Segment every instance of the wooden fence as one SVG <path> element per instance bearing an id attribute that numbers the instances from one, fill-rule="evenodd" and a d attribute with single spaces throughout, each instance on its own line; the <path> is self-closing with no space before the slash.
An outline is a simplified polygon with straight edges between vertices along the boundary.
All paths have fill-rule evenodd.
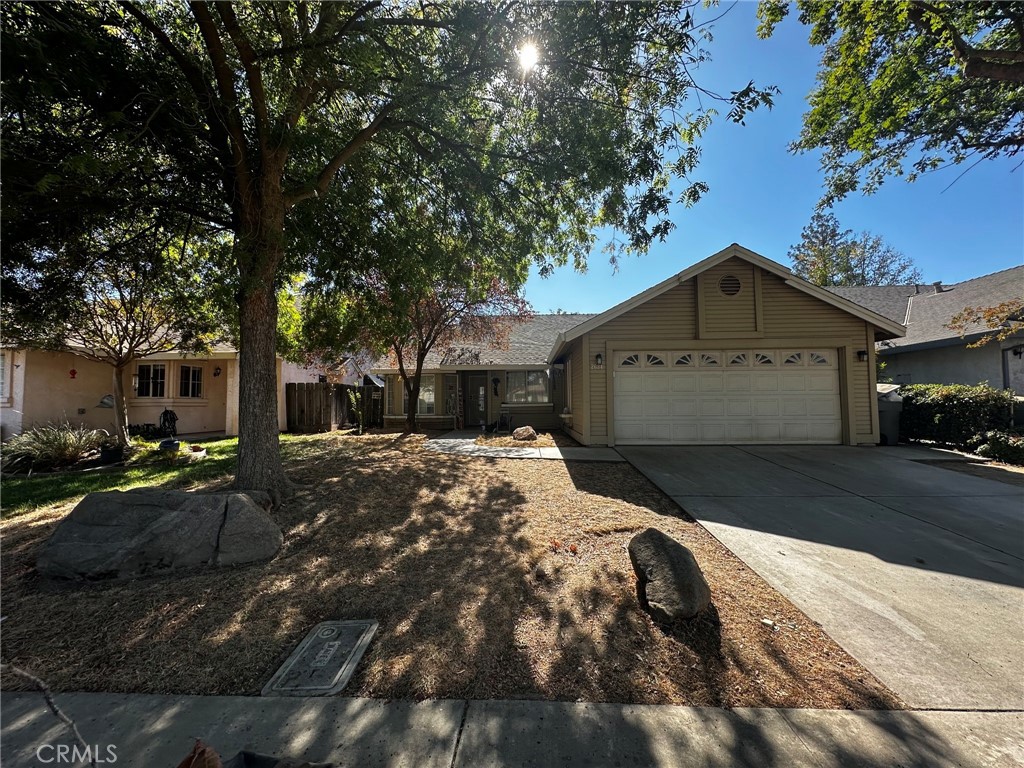
<path id="1" fill-rule="evenodd" d="M 309 433 L 324 432 L 356 425 L 358 420 L 348 392 L 354 391 L 362 397 L 363 422 L 364 428 L 383 427 L 383 389 L 372 385 L 364 386 L 340 385 L 325 383 L 287 383 L 286 388 L 286 404 L 287 428 L 288 432 Z"/>

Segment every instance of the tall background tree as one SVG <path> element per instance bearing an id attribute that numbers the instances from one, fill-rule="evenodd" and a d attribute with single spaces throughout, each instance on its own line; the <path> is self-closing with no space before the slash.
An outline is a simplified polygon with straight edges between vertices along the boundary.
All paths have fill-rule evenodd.
<path id="1" fill-rule="evenodd" d="M 824 48 L 815 88 L 800 137 L 791 147 L 798 152 L 823 150 L 821 164 L 826 177 L 822 203 L 827 206 L 856 190 L 874 193 L 888 176 L 903 175 L 909 180 L 946 165 L 1016 155 L 1024 148 L 1024 2 L 924 2 L 917 0 L 836 3 L 831 0 L 797 0 L 800 22 L 811 27 L 810 42 Z M 759 3 L 760 35 L 766 38 L 791 9 L 789 1 L 767 0 Z"/>
<path id="2" fill-rule="evenodd" d="M 239 487 L 276 490 L 286 485 L 278 450 L 275 364 L 277 292 L 292 274 L 305 273 L 342 288 L 363 265 L 345 259 L 348 237 L 357 243 L 389 220 L 372 180 L 415 181 L 422 207 L 472 239 L 502 239 L 512 247 L 492 255 L 523 270 L 534 259 L 544 271 L 565 262 L 584 263 L 597 225 L 618 229 L 627 248 L 640 252 L 668 232 L 671 179 L 688 179 L 698 160 L 695 142 L 710 119 L 710 111 L 686 112 L 694 68 L 708 57 L 689 6 L 673 2 L 595 3 L 484 2 L 424 4 L 379 0 L 350 4 L 327 2 L 258 3 L 193 1 L 186 4 L 89 3 L 3 4 L 5 180 L 10 159 L 18 188 L 28 193 L 12 209 L 35 243 L 34 206 L 45 209 L 58 224 L 52 231 L 88 233 L 120 195 L 192 214 L 230 233 L 233 247 L 222 281 L 235 295 L 240 347 Z M 749 83 L 724 99 L 734 121 L 772 96 Z M 52 203 L 84 185 L 88 192 L 90 217 Z M 706 186 L 688 180 L 678 194 L 689 203 L 699 198 Z M 3 244 L 31 266 L 31 248 L 6 238 Z"/>
<path id="3" fill-rule="evenodd" d="M 842 229 L 836 216 L 831 213 L 816 212 L 801 233 L 801 241 L 788 250 L 794 273 L 818 285 L 829 286 L 913 284 L 921 280 L 921 274 L 909 258 L 886 243 L 881 237 L 865 231 L 857 234 L 848 229 Z"/>

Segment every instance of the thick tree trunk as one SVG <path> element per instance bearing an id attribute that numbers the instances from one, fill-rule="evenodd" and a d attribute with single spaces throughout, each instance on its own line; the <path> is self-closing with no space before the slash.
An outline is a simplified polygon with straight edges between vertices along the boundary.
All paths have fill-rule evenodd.
<path id="1" fill-rule="evenodd" d="M 276 352 L 277 304 L 275 277 L 284 253 L 284 229 L 285 209 L 278 176 L 266 174 L 257 199 L 248 200 L 249 207 L 242 216 L 242 235 L 236 238 L 235 251 L 241 284 L 239 295 L 239 426 L 238 459 L 235 484 L 238 489 L 268 491 L 276 502 L 290 487 L 282 466 L 279 440 L 277 361 Z"/>
<path id="2" fill-rule="evenodd" d="M 269 491 L 272 495 L 285 491 L 288 486 L 280 458 L 277 387 L 276 334 L 277 301 L 273 283 L 254 287 L 242 295 L 240 303 L 239 400 L 239 427 L 238 460 L 235 485 L 240 489 Z"/>
<path id="3" fill-rule="evenodd" d="M 112 366 L 113 376 L 114 411 L 115 427 L 115 437 L 120 445 L 127 447 L 131 443 L 127 428 L 128 422 L 126 401 L 123 382 L 124 366 Z"/>

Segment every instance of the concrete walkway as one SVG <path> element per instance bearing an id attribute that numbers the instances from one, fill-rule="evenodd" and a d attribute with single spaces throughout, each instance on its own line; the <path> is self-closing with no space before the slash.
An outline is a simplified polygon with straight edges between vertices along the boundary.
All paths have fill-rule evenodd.
<path id="1" fill-rule="evenodd" d="M 524 443 L 523 447 L 506 447 L 477 445 L 475 440 L 482 433 L 466 429 L 447 433 L 439 437 L 427 440 L 424 444 L 424 450 L 440 453 L 474 457 L 520 459 L 540 459 L 564 461 L 580 461 L 621 462 L 626 461 L 615 449 L 603 447 L 535 447 Z"/>
<path id="2" fill-rule="evenodd" d="M 295 759 L 362 768 L 409 767 L 464 768 L 543 766 L 578 768 L 601 766 L 685 768 L 689 766 L 734 768 L 778 766 L 789 768 L 926 768 L 1007 768 L 1024 764 L 1024 716 L 1020 713 L 824 711 L 804 710 L 738 709 L 520 701 L 430 701 L 422 703 L 343 698 L 198 697 L 75 693 L 57 695 L 57 703 L 74 719 L 85 740 L 109 763 L 129 767 L 176 766 L 199 737 L 227 758 L 244 749 Z M 65 727 L 46 709 L 39 694 L 5 693 L 1 701 L 3 764 L 23 768 L 58 765 L 56 747 L 73 743 Z"/>
<path id="3" fill-rule="evenodd" d="M 673 447 L 621 447 L 626 458 L 754 570 L 785 595 L 908 704 L 919 709 L 1022 710 L 1024 698 L 1024 489 L 909 460 L 924 458 L 923 451 L 829 446 Z"/>

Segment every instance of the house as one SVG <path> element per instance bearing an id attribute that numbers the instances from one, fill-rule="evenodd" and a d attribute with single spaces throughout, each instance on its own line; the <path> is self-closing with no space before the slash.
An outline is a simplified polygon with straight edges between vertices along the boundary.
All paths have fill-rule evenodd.
<path id="1" fill-rule="evenodd" d="M 425 360 L 417 412 L 417 422 L 425 428 L 476 428 L 497 422 L 502 412 L 507 412 L 515 425 L 527 424 L 546 430 L 562 428 L 561 414 L 570 406 L 564 365 L 549 365 L 547 358 L 553 341 L 560 332 L 576 326 L 593 316 L 585 314 L 538 314 L 509 328 L 505 344 L 485 344 L 442 351 L 432 350 Z M 406 422 L 407 396 L 396 367 L 379 363 L 371 371 L 385 380 L 385 427 L 398 427 Z"/>
<path id="2" fill-rule="evenodd" d="M 33 426 L 62 421 L 113 431 L 113 367 L 67 352 L 7 348 L 0 351 L 0 432 L 5 439 Z M 235 435 L 238 431 L 238 353 L 233 347 L 217 344 L 207 356 L 196 357 L 174 352 L 157 354 L 135 361 L 125 373 L 124 388 L 130 425 L 159 424 L 161 413 L 168 408 L 177 415 L 177 433 L 193 435 Z M 286 429 L 285 383 L 318 381 L 322 372 L 277 359 L 279 428 Z"/>
<path id="3" fill-rule="evenodd" d="M 985 382 L 994 387 L 1012 389 L 1019 395 L 1024 395 L 1024 332 L 1019 332 L 1002 341 L 992 341 L 980 347 L 970 349 L 968 345 L 991 331 L 982 325 L 970 326 L 963 337 L 948 326 L 954 316 L 967 307 L 989 307 L 1024 297 L 1024 265 L 950 285 L 938 282 L 931 285 L 838 287 L 828 289 L 834 293 L 905 325 L 907 329 L 905 337 L 885 340 L 879 343 L 877 353 L 885 363 L 885 375 L 897 383 L 977 384 Z"/>
<path id="4" fill-rule="evenodd" d="M 906 329 L 897 321 L 794 276 L 786 267 L 735 244 L 599 315 L 539 315 L 513 332 L 505 350 L 471 348 L 428 361 L 418 421 L 426 426 L 477 425 L 495 422 L 502 411 L 510 413 L 515 423 L 550 429 L 560 424 L 583 445 L 795 443 L 877 444 L 879 436 L 875 373 L 875 343 L 902 337 Z M 400 422 L 406 404 L 395 369 L 375 369 L 386 378 L 386 420 Z"/>

